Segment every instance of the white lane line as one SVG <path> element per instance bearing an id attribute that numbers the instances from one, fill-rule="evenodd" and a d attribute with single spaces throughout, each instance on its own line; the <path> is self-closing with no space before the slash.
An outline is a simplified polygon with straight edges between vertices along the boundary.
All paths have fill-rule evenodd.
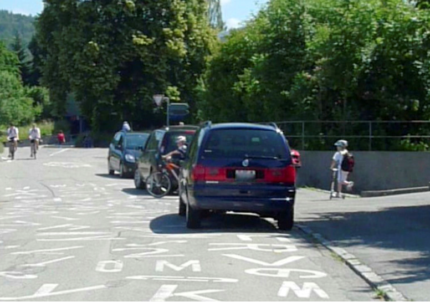
<path id="1" fill-rule="evenodd" d="M 74 235 L 103 235 L 112 234 L 109 232 L 45 232 L 43 233 L 38 233 L 37 235 L 53 236 L 57 236 Z"/>
<path id="2" fill-rule="evenodd" d="M 75 256 L 68 256 L 70 257 L 66 257 L 57 259 L 44 262 L 33 264 L 24 264 L 20 266 L 27 267 L 43 267 L 47 265 L 45 264 L 49 264 L 58 262 L 70 259 L 75 258 Z"/>
<path id="3" fill-rule="evenodd" d="M 67 148 L 65 149 L 63 149 L 59 151 L 53 153 L 49 155 L 51 157 L 56 155 L 67 151 L 71 149 Z"/>
<path id="4" fill-rule="evenodd" d="M 65 290 L 56 292 L 51 292 L 59 285 L 57 284 L 44 284 L 34 295 L 15 297 L 0 297 L 0 301 L 26 300 L 31 300 L 35 298 L 47 297 L 52 296 L 56 296 L 74 293 L 81 292 L 96 290 L 108 288 L 104 285 L 101 285 L 83 288 L 73 289 L 69 290 Z"/>
<path id="5" fill-rule="evenodd" d="M 52 292 L 57 286 L 58 288 L 58 284 L 44 284 L 38 289 L 34 295 L 35 296 L 44 296 Z"/>
<path id="6" fill-rule="evenodd" d="M 11 254 L 14 255 L 25 255 L 37 253 L 50 253 L 60 251 L 70 250 L 75 249 L 79 249 L 84 247 L 82 246 L 71 246 L 73 247 L 68 247 L 51 249 L 35 250 L 31 251 L 15 252 Z"/>

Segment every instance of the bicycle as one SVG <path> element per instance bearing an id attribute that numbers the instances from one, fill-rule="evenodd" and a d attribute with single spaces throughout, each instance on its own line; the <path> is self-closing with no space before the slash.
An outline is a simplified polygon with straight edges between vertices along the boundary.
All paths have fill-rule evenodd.
<path id="1" fill-rule="evenodd" d="M 38 146 L 36 146 L 36 140 L 31 140 L 31 157 L 35 159 L 36 159 L 36 154 L 38 150 Z"/>
<path id="2" fill-rule="evenodd" d="M 13 139 L 10 139 L 9 142 L 9 154 L 11 158 L 11 160 L 14 160 L 14 156 L 17 150 L 17 141 Z"/>
<path id="3" fill-rule="evenodd" d="M 179 166 L 171 162 L 163 162 L 161 171 L 154 172 L 149 175 L 146 181 L 146 189 L 150 195 L 156 198 L 161 198 L 165 196 L 170 192 L 172 188 L 172 184 L 171 175 L 179 182 L 179 176 L 176 172 L 179 168 Z"/>

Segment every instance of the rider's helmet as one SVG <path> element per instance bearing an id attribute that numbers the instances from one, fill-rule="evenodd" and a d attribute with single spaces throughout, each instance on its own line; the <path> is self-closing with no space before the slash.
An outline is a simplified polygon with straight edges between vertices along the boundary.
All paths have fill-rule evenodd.
<path id="1" fill-rule="evenodd" d="M 348 142 L 345 140 L 338 140 L 334 145 L 337 147 L 346 148 L 348 146 Z"/>

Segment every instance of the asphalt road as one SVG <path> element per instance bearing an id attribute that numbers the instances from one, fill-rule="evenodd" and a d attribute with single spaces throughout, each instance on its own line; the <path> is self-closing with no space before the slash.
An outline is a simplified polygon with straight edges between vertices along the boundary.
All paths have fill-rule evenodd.
<path id="1" fill-rule="evenodd" d="M 0 161 L 0 301 L 17 300 L 80 300 L 129 301 L 210 301 L 361 300 L 372 300 L 375 294 L 368 285 L 333 255 L 298 231 L 279 232 L 271 219 L 264 220 L 252 215 L 230 214 L 206 218 L 200 230 L 191 231 L 186 229 L 184 219 L 176 214 L 178 206 L 177 197 L 171 196 L 158 200 L 134 189 L 133 181 L 107 176 L 106 149 L 41 149 L 37 160 L 29 160 L 29 149 L 22 148 L 17 152 L 16 161 Z M 301 190 L 296 199 L 299 205 L 307 193 Z"/>

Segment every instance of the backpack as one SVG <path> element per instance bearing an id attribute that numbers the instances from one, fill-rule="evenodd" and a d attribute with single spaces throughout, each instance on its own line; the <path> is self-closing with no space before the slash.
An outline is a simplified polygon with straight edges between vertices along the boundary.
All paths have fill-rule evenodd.
<path id="1" fill-rule="evenodd" d="M 355 163 L 354 156 L 350 153 L 349 152 L 345 154 L 342 161 L 341 166 L 342 171 L 348 172 L 352 173 L 354 168 Z"/>

